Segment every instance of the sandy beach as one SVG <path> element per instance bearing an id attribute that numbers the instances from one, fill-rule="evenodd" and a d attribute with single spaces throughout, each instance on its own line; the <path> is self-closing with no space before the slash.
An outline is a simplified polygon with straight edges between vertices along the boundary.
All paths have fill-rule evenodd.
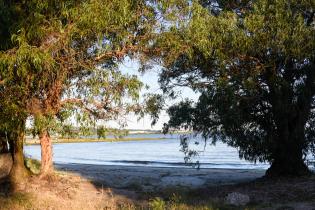
<path id="1" fill-rule="evenodd" d="M 126 198 L 131 199 L 132 202 L 138 202 L 144 199 L 149 201 L 152 197 L 159 196 L 164 196 L 168 197 L 178 193 L 184 199 L 196 200 L 225 203 L 226 195 L 233 192 L 237 192 L 250 197 L 250 205 L 255 207 L 252 209 L 268 210 L 281 209 L 314 210 L 315 203 L 314 198 L 315 192 L 314 177 L 297 179 L 293 178 L 274 180 L 258 179 L 264 176 L 266 170 L 248 169 L 201 169 L 199 170 L 191 168 L 168 168 L 129 166 L 92 165 L 86 164 L 56 164 L 57 169 L 77 174 L 89 180 L 101 189 L 106 188 L 111 189 L 115 198 L 126 200 Z M 240 208 L 231 208 L 235 210 Z"/>
<path id="2" fill-rule="evenodd" d="M 41 180 L 32 175 L 24 189 L 25 195 L 7 197 L 8 182 L 3 182 L 0 186 L 0 209 L 18 209 L 25 210 L 30 208 L 35 209 L 65 209 L 69 210 L 82 209 L 133 209 L 148 209 L 155 202 L 163 203 L 168 206 L 175 206 L 179 209 L 190 210 L 197 206 L 201 209 L 245 209 L 227 203 L 227 196 L 234 193 L 247 197 L 247 209 L 268 210 L 281 209 L 314 210 L 315 202 L 314 198 L 315 192 L 315 177 L 271 179 L 258 179 L 264 176 L 265 170 L 249 169 L 205 169 L 157 167 L 109 165 L 75 164 L 56 164 L 57 173 Z M 23 199 L 23 205 L 15 201 Z"/>
<path id="3" fill-rule="evenodd" d="M 199 169 L 199 170 L 192 168 L 166 168 L 150 167 L 128 166 L 91 165 L 89 164 L 57 164 L 56 168 L 60 170 L 73 172 L 107 187 L 120 188 L 126 189 L 131 188 L 137 188 L 143 191 L 153 191 L 153 190 L 177 187 L 191 188 L 191 189 L 209 186 L 213 186 L 233 184 L 247 182 L 254 180 L 263 176 L 266 170 L 234 169 Z"/>

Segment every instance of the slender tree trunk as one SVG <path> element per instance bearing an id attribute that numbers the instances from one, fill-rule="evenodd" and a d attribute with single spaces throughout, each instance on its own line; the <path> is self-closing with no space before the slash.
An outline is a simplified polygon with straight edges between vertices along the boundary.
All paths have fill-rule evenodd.
<path id="1" fill-rule="evenodd" d="M 52 150 L 52 143 L 51 138 L 48 131 L 46 130 L 42 130 L 39 135 L 41 148 L 41 176 L 45 176 L 51 174 L 53 171 L 53 164 L 52 155 L 53 157 Z"/>
<path id="2" fill-rule="evenodd" d="M 12 156 L 13 164 L 9 176 L 12 188 L 13 191 L 17 191 L 24 188 L 26 182 L 29 175 L 29 171 L 26 169 L 24 161 L 23 146 L 25 134 L 24 128 L 25 128 L 25 122 L 21 123 L 17 126 L 15 131 L 12 132 L 9 142 L 10 150 Z"/>

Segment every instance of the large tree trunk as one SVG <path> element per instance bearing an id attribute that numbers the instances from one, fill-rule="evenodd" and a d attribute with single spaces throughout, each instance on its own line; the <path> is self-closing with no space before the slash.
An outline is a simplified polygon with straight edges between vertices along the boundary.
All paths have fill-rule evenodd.
<path id="1" fill-rule="evenodd" d="M 10 136 L 9 144 L 13 162 L 12 168 L 9 175 L 10 180 L 12 188 L 13 191 L 17 191 L 24 188 L 27 181 L 27 179 L 29 175 L 29 171 L 26 169 L 24 161 L 23 146 L 25 134 L 24 130 L 25 126 L 24 122 L 22 123 L 21 124 L 17 126 L 15 132 L 14 130 Z"/>
<path id="2" fill-rule="evenodd" d="M 297 176 L 301 176 L 310 175 L 311 173 L 304 161 L 303 158 L 302 150 L 300 149 L 293 148 L 293 146 L 284 144 L 282 149 L 278 154 L 275 154 L 274 159 L 271 164 L 271 167 L 267 170 L 266 175 L 268 177 L 274 177 Z"/>
<path id="3" fill-rule="evenodd" d="M 304 153 L 308 148 L 305 132 L 305 127 L 310 115 L 311 106 L 313 99 L 313 92 L 310 90 L 314 82 L 314 75 L 308 75 L 303 91 L 296 93 L 296 92 L 290 82 L 294 80 L 294 64 L 293 60 L 288 59 L 286 66 L 286 70 L 283 76 L 285 80 L 281 84 L 275 85 L 273 80 L 278 77 L 273 70 L 269 71 L 267 77 L 267 82 L 270 89 L 269 98 L 270 96 L 270 102 L 272 106 L 272 117 L 274 121 L 274 129 L 270 130 L 273 142 L 270 142 L 271 160 L 271 167 L 267 170 L 266 175 L 270 177 L 281 176 L 298 176 L 309 175 L 310 171 L 304 161 Z M 280 60 L 278 68 L 282 68 L 281 64 L 284 60 Z M 313 69 L 309 69 L 309 74 L 313 74 Z"/>
<path id="4" fill-rule="evenodd" d="M 292 110 L 281 116 L 277 123 L 278 133 L 277 138 L 275 141 L 275 148 L 273 156 L 273 160 L 271 164 L 271 167 L 267 170 L 266 175 L 267 177 L 286 176 L 302 176 L 312 174 L 305 163 L 303 151 L 306 147 L 305 132 L 305 127 L 307 112 L 292 111 Z"/>
<path id="5" fill-rule="evenodd" d="M 52 143 L 51 138 L 48 131 L 46 130 L 42 130 L 39 135 L 41 148 L 41 177 L 46 176 L 52 173 L 53 171 L 53 164 L 52 155 L 53 157 L 52 150 Z"/>

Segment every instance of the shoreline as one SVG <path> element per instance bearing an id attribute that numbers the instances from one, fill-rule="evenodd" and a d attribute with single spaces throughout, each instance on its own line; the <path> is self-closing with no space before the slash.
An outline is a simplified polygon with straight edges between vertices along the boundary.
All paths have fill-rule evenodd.
<path id="1" fill-rule="evenodd" d="M 104 165 L 82 164 L 55 164 L 56 169 L 60 171 L 72 172 L 88 179 L 95 183 L 108 187 L 123 189 L 128 189 L 132 188 L 140 191 L 149 192 L 159 190 L 164 190 L 170 188 L 178 188 L 197 189 L 202 187 L 235 184 L 249 182 L 263 177 L 266 171 L 262 169 L 203 169 L 185 168 L 163 167 L 130 166 L 114 165 Z"/>
<path id="2" fill-rule="evenodd" d="M 97 139 L 95 138 L 67 138 L 53 139 L 52 142 L 54 144 L 74 143 L 84 143 L 103 142 L 119 142 L 138 141 L 145 141 L 160 140 L 164 140 L 169 138 L 163 137 L 160 138 L 116 138 Z M 40 143 L 39 139 L 26 139 L 24 145 L 39 145 Z"/>
<path id="3" fill-rule="evenodd" d="M 166 137 L 163 133 L 153 133 L 155 132 L 149 133 L 150 132 L 146 133 L 131 133 L 124 137 L 119 138 L 112 138 L 114 137 L 108 138 L 97 138 L 91 137 L 93 138 L 76 137 L 64 138 L 52 137 L 52 142 L 53 144 L 66 143 L 75 143 L 96 142 L 122 142 L 133 141 L 160 140 L 171 139 Z M 36 145 L 40 144 L 40 140 L 37 138 L 33 138 L 29 136 L 27 136 L 24 142 L 25 145 Z M 171 135 L 175 135 L 188 134 L 191 132 L 176 132 L 172 133 L 168 133 Z M 154 135 L 157 134 L 164 136 L 162 137 L 145 137 L 141 135 Z M 127 137 L 131 135 L 135 136 L 139 135 L 141 137 Z"/>
<path id="4" fill-rule="evenodd" d="M 56 164 L 56 169 L 67 174 L 68 173 L 80 176 L 102 189 L 107 188 L 112 189 L 114 196 L 121 195 L 131 198 L 133 203 L 146 201 L 153 202 L 158 198 L 172 201 L 174 197 L 178 199 L 178 206 L 187 206 L 182 209 L 195 209 L 195 206 L 204 207 L 206 203 L 212 206 L 210 209 L 240 209 L 256 209 L 262 210 L 285 209 L 292 209 L 283 207 L 291 207 L 294 209 L 313 210 L 315 205 L 314 194 L 315 175 L 310 177 L 298 178 L 263 179 L 266 170 L 252 169 L 202 169 L 198 170 L 191 168 L 174 168 L 123 166 L 104 166 L 88 164 Z M 233 208 L 226 201 L 227 196 L 233 193 L 244 196 L 248 196 L 249 203 Z M 169 201 L 170 207 L 175 204 Z M 217 208 L 212 208 L 214 204 Z"/>
<path id="5" fill-rule="evenodd" d="M 56 173 L 46 179 L 40 179 L 36 176 L 31 176 L 22 193 L 6 195 L 7 184 L 3 183 L 0 189 L 0 210 L 15 209 L 23 210 L 30 209 L 85 209 L 89 210 L 108 209 L 128 209 L 132 210 L 141 209 L 152 209 L 153 204 L 164 207 L 159 209 L 254 209 L 261 210 L 290 209 L 313 210 L 315 205 L 314 195 L 315 183 L 315 175 L 309 177 L 293 178 L 267 179 L 261 178 L 266 170 L 252 169 L 202 169 L 198 170 L 191 168 L 174 168 L 123 166 L 110 166 L 87 164 L 55 164 Z M 227 200 L 228 195 L 239 195 L 248 197 L 248 203 L 231 205 Z M 205 181 L 199 184 L 198 179 Z"/>

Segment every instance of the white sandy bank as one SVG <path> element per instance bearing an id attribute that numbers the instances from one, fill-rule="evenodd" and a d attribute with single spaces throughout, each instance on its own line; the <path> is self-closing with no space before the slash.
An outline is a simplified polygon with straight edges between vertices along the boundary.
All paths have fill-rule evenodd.
<path id="1" fill-rule="evenodd" d="M 266 170 L 236 169 L 201 169 L 199 170 L 191 168 L 164 168 L 150 167 L 128 166 L 118 166 L 79 164 L 57 164 L 56 168 L 60 170 L 75 172 L 89 179 L 107 187 L 120 188 L 138 188 L 142 190 L 147 191 L 172 187 L 181 187 L 196 188 L 214 185 L 221 185 L 245 182 L 253 180 L 262 177 Z"/>

